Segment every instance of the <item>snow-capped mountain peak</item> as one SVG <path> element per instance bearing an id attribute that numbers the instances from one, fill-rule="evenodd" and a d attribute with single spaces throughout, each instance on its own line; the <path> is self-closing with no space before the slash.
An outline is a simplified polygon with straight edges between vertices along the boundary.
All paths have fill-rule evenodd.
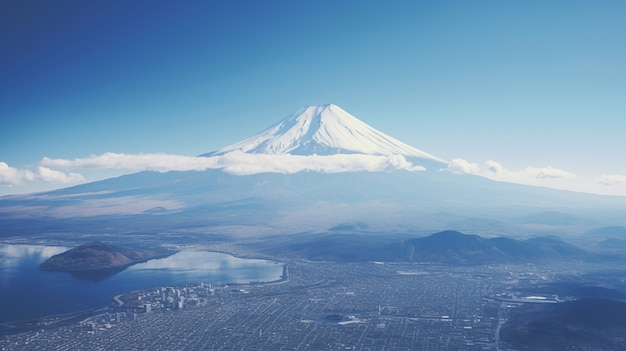
<path id="1" fill-rule="evenodd" d="M 360 154 L 385 156 L 400 155 L 407 157 L 418 157 L 440 162 L 446 162 L 438 158 L 408 145 L 377 130 L 353 116 L 338 106 L 333 104 L 303 107 L 274 125 L 251 137 L 239 142 L 203 156 L 223 155 L 235 151 L 240 151 L 251 154 L 259 154 L 280 155 L 284 154 L 299 155 L 311 155 Z"/>

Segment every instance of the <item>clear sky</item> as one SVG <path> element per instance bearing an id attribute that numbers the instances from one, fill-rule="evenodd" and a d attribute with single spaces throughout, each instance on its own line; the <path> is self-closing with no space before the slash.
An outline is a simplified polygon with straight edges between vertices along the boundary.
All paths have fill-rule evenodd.
<path id="1" fill-rule="evenodd" d="M 57 188 L 132 171 L 118 168 L 54 169 L 43 158 L 70 160 L 113 153 L 195 155 L 213 151 L 259 132 L 302 106 L 334 103 L 381 131 L 440 158 L 451 161 L 454 170 L 482 174 L 497 179 L 626 196 L 626 2 L 621 0 L 435 1 L 291 1 L 43 1 L 3 0 L 0 4 L 0 195 Z"/>

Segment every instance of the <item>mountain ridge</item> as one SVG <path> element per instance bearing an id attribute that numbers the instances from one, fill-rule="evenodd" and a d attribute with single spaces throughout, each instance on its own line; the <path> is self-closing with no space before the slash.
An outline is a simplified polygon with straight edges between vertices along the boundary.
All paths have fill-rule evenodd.
<path id="1" fill-rule="evenodd" d="M 475 265 L 509 263 L 528 263 L 555 260 L 578 260 L 592 257 L 592 253 L 559 239 L 539 237 L 523 240 L 501 237 L 486 238 L 475 234 L 467 234 L 452 230 L 447 230 L 422 237 L 393 236 L 389 237 L 355 233 L 337 233 L 305 235 L 295 236 L 287 242 L 282 241 L 278 246 L 268 245 L 263 248 L 263 252 L 272 255 L 281 254 L 314 261 L 365 262 L 369 261 L 386 262 L 425 262 L 453 265 Z"/>

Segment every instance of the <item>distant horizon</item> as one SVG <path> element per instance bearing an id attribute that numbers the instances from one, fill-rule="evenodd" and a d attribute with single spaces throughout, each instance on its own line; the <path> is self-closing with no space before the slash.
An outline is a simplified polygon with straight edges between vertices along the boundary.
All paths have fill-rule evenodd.
<path id="1" fill-rule="evenodd" d="M 132 3 L 116 0 L 105 3 L 68 2 L 62 3 L 6 1 L 0 4 L 0 36 L 5 47 L 0 56 L 0 196 L 52 190 L 135 172 L 134 164 L 149 159 L 186 160 L 248 138 L 305 105 L 335 104 L 380 131 L 418 149 L 450 162 L 449 171 L 479 175 L 495 180 L 597 194 L 626 196 L 626 117 L 626 48 L 620 44 L 626 41 L 626 3 L 613 0 L 597 3 L 535 0 L 517 3 L 495 1 L 434 3 L 404 0 L 391 6 L 375 2 L 253 2 L 189 2 L 182 4 L 139 0 Z M 167 171 L 161 163 L 157 169 L 144 164 L 146 170 Z M 90 166 L 75 166 L 94 159 Z"/>

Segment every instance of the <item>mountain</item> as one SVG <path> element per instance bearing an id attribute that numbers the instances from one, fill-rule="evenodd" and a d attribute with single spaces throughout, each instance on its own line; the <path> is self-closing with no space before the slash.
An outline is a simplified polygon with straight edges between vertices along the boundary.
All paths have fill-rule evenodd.
<path id="1" fill-rule="evenodd" d="M 39 266 L 41 270 L 53 272 L 67 272 L 79 279 L 86 280 L 98 281 L 122 271 L 128 267 L 137 263 L 147 261 L 153 259 L 166 257 L 174 253 L 173 251 L 157 250 L 134 250 L 117 246 L 102 243 L 97 241 L 81 245 L 59 254 L 53 256 L 48 259 Z"/>
<path id="2" fill-rule="evenodd" d="M 0 197 L 0 237 L 17 237 L 29 235 L 64 238 L 70 233 L 78 237 L 84 232 L 109 238 L 114 235 L 124 238 L 137 234 L 156 242 L 167 239 L 174 241 L 184 237 L 190 240 L 238 236 L 258 236 L 312 232 L 352 231 L 375 233 L 424 233 L 457 228 L 461 223 L 464 230 L 492 236 L 502 230 L 511 235 L 534 236 L 558 233 L 577 235 L 597 227 L 623 224 L 623 214 L 626 209 L 626 198 L 577 193 L 494 181 L 479 176 L 451 173 L 442 159 L 403 143 L 371 127 L 334 104 L 302 108 L 261 133 L 227 147 L 198 156 L 199 160 L 213 162 L 221 167 L 202 171 L 142 172 L 44 193 Z M 345 223 L 360 223 L 352 229 Z M 480 223 L 479 233 L 471 228 Z M 158 233 L 176 233 L 167 236 Z"/>
<path id="3" fill-rule="evenodd" d="M 242 141 L 213 152 L 201 156 L 223 155 L 238 150 L 246 153 L 275 155 L 279 154 L 308 155 L 357 154 L 390 156 L 399 155 L 415 158 L 420 158 L 437 162 L 442 166 L 446 165 L 445 161 L 406 144 L 375 129 L 350 114 L 334 104 L 303 107 L 274 125 L 255 135 Z"/>
<path id="4" fill-rule="evenodd" d="M 550 238 L 540 237 L 523 240 L 517 240 L 504 237 L 486 238 L 476 235 L 464 234 L 456 231 L 448 230 L 422 238 L 417 238 L 406 241 L 401 248 L 404 257 L 411 261 L 431 261 L 452 264 L 471 264 L 529 262 L 551 259 L 561 260 L 571 258 L 581 259 L 588 255 L 586 251 L 556 238 Z"/>
<path id="5" fill-rule="evenodd" d="M 592 255 L 582 249 L 559 239 L 540 237 L 523 240 L 517 240 L 505 237 L 485 238 L 478 235 L 460 233 L 456 231 L 449 230 L 422 237 L 382 236 L 352 233 L 323 235 L 319 234 L 294 236 L 277 244 L 273 239 L 266 242 L 256 242 L 249 245 L 261 247 L 264 253 L 275 256 L 280 255 L 310 260 L 360 262 L 373 261 L 396 262 L 433 262 L 454 265 L 474 265 L 504 263 L 525 263 L 552 260 L 583 259 Z"/>
<path id="6" fill-rule="evenodd" d="M 513 309 L 500 331 L 500 337 L 514 349 L 519 350 L 622 350 L 624 346 L 624 334 L 626 330 L 626 302 L 599 298 L 583 298 L 583 299 L 554 304 L 537 304 Z"/>

